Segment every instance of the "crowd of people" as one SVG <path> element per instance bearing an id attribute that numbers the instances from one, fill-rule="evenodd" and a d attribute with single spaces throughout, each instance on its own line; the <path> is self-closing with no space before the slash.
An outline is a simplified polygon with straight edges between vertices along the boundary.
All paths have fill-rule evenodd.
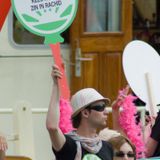
<path id="1" fill-rule="evenodd" d="M 54 65 L 52 69 L 51 75 L 53 80 L 52 91 L 49 107 L 46 119 L 46 126 L 48 130 L 50 137 L 52 145 L 52 149 L 55 156 L 57 160 L 89 160 L 87 159 L 94 160 L 133 160 L 137 159 L 137 146 L 127 134 L 124 129 L 119 120 L 121 115 L 121 106 L 123 106 L 124 100 L 127 96 L 129 92 L 129 88 L 128 86 L 118 95 L 116 100 L 112 104 L 113 130 L 107 128 L 107 117 L 108 113 L 106 107 L 110 104 L 110 100 L 102 95 L 93 88 L 85 88 L 80 90 L 73 95 L 71 99 L 71 104 L 73 111 L 71 117 L 70 117 L 72 125 L 74 129 L 66 134 L 63 133 L 59 126 L 60 118 L 60 92 L 58 84 L 58 80 L 62 78 L 62 74 L 58 66 Z M 160 134 L 159 130 L 160 126 L 160 111 L 155 118 L 155 124 L 148 122 L 148 125 L 150 129 L 150 133 L 147 139 L 144 143 L 144 151 L 141 155 L 141 158 L 148 157 L 156 157 L 160 156 Z M 5 153 L 8 147 L 6 139 L 4 135 L 0 133 L 0 160 L 5 160 Z M 131 117 L 135 120 L 136 125 L 136 117 Z"/>
<path id="2" fill-rule="evenodd" d="M 46 125 L 49 133 L 52 144 L 52 149 L 55 156 L 57 160 L 64 160 L 68 159 L 73 160 L 84 160 L 88 159 L 101 160 L 108 160 L 113 159 L 117 160 L 122 159 L 128 159 L 132 160 L 136 159 L 136 147 L 127 136 L 125 132 L 121 127 L 118 121 L 120 111 L 120 107 L 123 101 L 128 93 L 128 87 L 124 90 L 123 94 L 119 94 L 116 100 L 112 103 L 113 123 L 113 130 L 106 129 L 107 123 L 107 114 L 106 107 L 109 103 L 109 98 L 104 97 L 98 92 L 92 88 L 88 88 L 82 89 L 77 92 L 72 96 L 71 101 L 71 105 L 73 109 L 73 112 L 71 116 L 72 123 L 74 130 L 66 134 L 62 132 L 59 126 L 60 112 L 59 105 L 60 97 L 60 93 L 58 84 L 58 80 L 62 78 L 62 74 L 58 66 L 54 65 L 52 69 L 53 87 L 46 121 Z M 142 155 L 146 157 L 151 157 L 160 156 L 160 132 L 158 132 L 160 125 L 160 115 L 159 112 L 154 125 L 151 129 L 151 133 L 147 140 L 145 147 L 144 153 Z M 98 133 L 97 131 L 103 128 L 105 128 Z"/>

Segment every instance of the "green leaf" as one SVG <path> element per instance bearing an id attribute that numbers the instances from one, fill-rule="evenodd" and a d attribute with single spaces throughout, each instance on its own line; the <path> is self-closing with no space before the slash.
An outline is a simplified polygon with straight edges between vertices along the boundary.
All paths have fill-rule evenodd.
<path id="1" fill-rule="evenodd" d="M 33 17 L 26 14 L 22 14 L 23 18 L 28 22 L 39 22 L 39 20 Z"/>
<path id="2" fill-rule="evenodd" d="M 69 5 L 65 10 L 60 16 L 60 17 L 64 17 L 70 14 L 72 10 L 72 5 Z"/>
<path id="3" fill-rule="evenodd" d="M 66 22 L 66 18 L 65 20 L 61 20 L 53 22 L 51 22 L 43 24 L 35 25 L 34 27 L 38 29 L 47 31 L 56 29 L 62 25 Z"/>
<path id="4" fill-rule="evenodd" d="M 40 16 L 42 16 L 41 12 L 39 11 L 35 12 Z"/>

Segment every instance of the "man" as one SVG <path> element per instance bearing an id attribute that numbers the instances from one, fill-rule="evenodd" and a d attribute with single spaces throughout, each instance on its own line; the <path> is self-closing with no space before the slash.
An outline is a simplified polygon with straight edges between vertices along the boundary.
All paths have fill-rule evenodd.
<path id="1" fill-rule="evenodd" d="M 60 96 L 58 85 L 58 79 L 62 77 L 62 74 L 59 69 L 55 64 L 52 70 L 52 77 L 54 82 L 53 85 L 52 93 L 49 107 L 46 121 L 46 125 L 49 132 L 52 144 L 53 151 L 55 155 L 57 160 L 83 160 L 87 159 L 102 160 L 109 160 L 113 159 L 113 150 L 110 144 L 106 142 L 100 140 L 96 133 L 98 128 L 106 127 L 107 113 L 105 108 L 109 101 L 109 99 L 105 98 L 101 95 L 95 90 L 91 88 L 82 89 L 74 95 L 72 97 L 71 102 L 73 109 L 72 119 L 73 125 L 76 129 L 76 130 L 66 135 L 63 134 L 59 127 L 59 119 L 60 115 L 59 108 L 59 94 Z"/>

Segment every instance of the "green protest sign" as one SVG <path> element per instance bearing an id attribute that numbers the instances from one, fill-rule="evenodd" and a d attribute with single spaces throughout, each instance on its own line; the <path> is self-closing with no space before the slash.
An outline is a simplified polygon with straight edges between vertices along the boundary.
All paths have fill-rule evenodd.
<path id="1" fill-rule="evenodd" d="M 40 36 L 44 36 L 45 38 L 45 42 L 43 43 L 50 44 L 54 44 L 57 42 L 62 42 L 65 40 L 59 35 L 68 28 L 71 24 L 75 17 L 77 9 L 78 4 L 78 0 L 12 0 L 12 6 L 18 20 L 22 23 L 25 28 L 31 32 Z"/>

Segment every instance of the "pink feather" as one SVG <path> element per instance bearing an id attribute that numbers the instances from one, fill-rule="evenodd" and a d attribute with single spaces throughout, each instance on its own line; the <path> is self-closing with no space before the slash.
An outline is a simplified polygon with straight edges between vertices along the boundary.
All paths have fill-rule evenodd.
<path id="1" fill-rule="evenodd" d="M 124 132 L 135 146 L 136 148 L 136 157 L 138 158 L 142 158 L 143 156 L 143 154 L 142 154 L 145 150 L 143 139 L 142 131 L 141 126 L 141 124 L 136 124 L 135 114 L 137 113 L 137 109 L 133 102 L 133 101 L 137 98 L 131 95 L 128 95 L 124 100 L 122 103 L 121 108 L 122 106 L 122 112 L 120 114 L 119 123 L 120 121 L 121 128 L 122 128 Z"/>
<path id="2" fill-rule="evenodd" d="M 72 124 L 71 122 L 72 108 L 69 102 L 66 100 L 62 98 L 60 98 L 60 119 L 59 126 L 63 133 L 67 133 L 73 130 Z"/>

